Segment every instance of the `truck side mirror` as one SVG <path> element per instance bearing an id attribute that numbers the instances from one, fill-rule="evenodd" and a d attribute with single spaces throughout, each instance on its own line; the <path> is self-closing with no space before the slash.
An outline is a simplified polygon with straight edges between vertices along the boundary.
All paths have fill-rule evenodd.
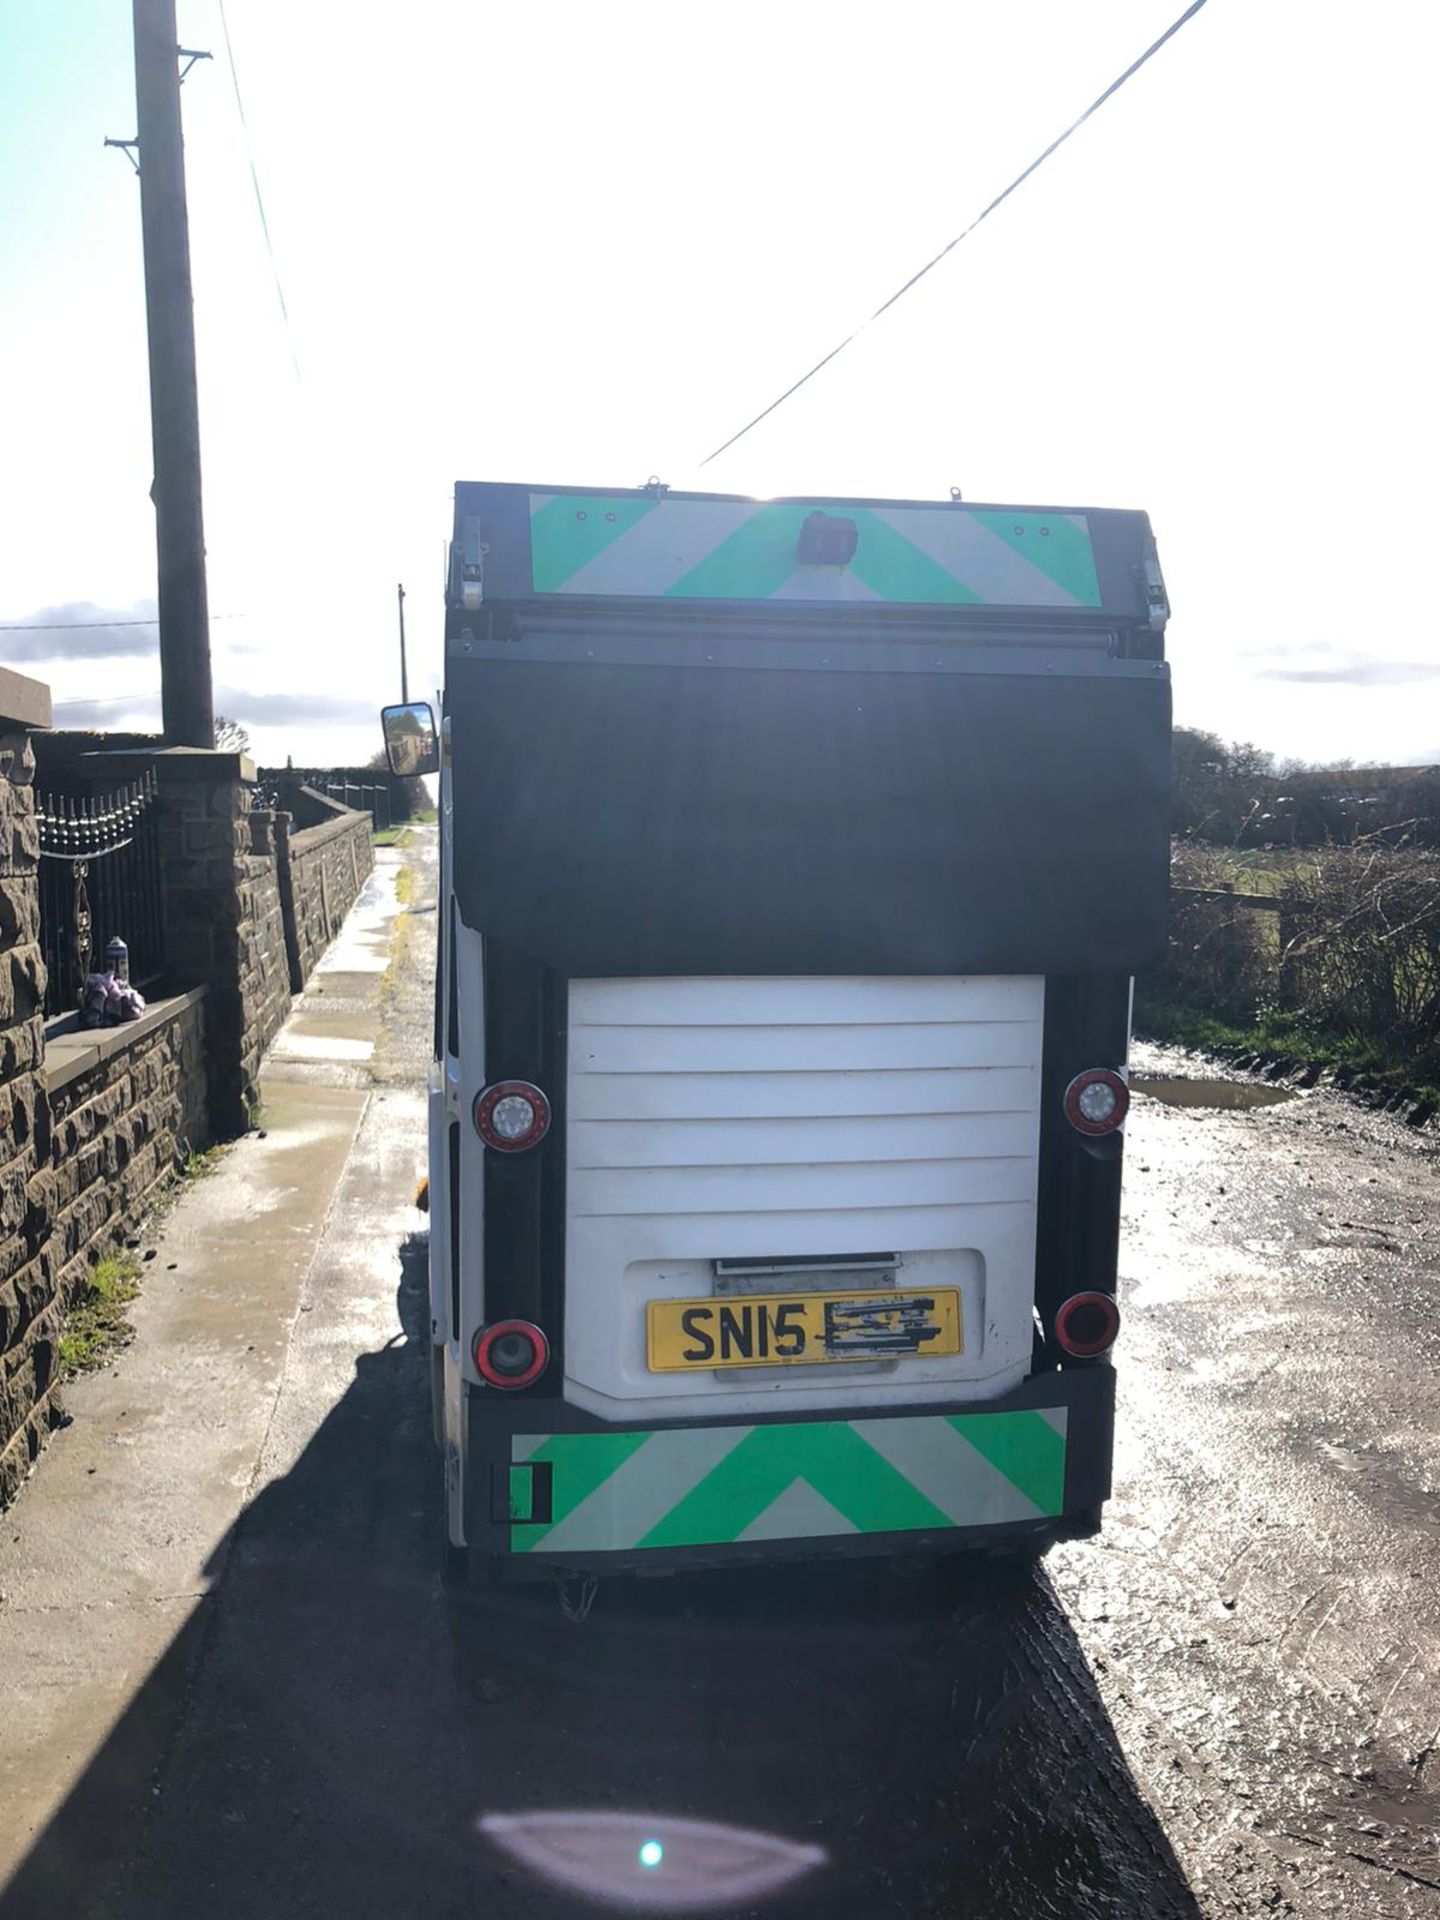
<path id="1" fill-rule="evenodd" d="M 433 710 L 427 701 L 384 707 L 381 715 L 388 766 L 391 773 L 402 778 L 434 773 L 439 767 L 439 753 Z"/>

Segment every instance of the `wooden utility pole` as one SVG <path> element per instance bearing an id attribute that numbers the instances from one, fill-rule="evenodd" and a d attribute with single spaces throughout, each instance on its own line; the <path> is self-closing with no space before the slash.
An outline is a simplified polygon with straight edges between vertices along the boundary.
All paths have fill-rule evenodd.
<path id="1" fill-rule="evenodd" d="M 398 603 L 401 682 L 401 704 L 408 704 L 408 683 L 404 612 L 405 590 L 402 583 L 397 586 Z"/>
<path id="2" fill-rule="evenodd" d="M 175 0 L 133 0 L 133 27 L 154 471 L 163 728 L 166 744 L 210 748 L 215 744 L 202 503 L 197 386 Z"/>

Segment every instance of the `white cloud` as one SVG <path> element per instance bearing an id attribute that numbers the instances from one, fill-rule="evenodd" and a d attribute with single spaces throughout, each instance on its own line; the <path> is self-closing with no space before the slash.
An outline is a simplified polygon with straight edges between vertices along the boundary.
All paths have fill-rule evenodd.
<path id="1" fill-rule="evenodd" d="M 455 478 L 673 485 L 932 254 L 1174 15 L 1162 0 L 976 9 L 898 0 L 883 15 L 855 0 L 739 0 L 721 15 L 645 0 L 605 12 L 574 0 L 495 12 L 454 0 L 419 0 L 383 30 L 337 33 L 335 9 L 256 0 L 231 25 L 293 331 L 283 334 L 222 62 L 185 85 L 211 578 L 216 638 L 216 677 L 283 695 L 379 704 L 397 689 L 394 583 L 407 583 L 413 685 L 438 678 L 441 558 Z M 1434 727 L 1411 682 L 1276 678 L 1296 647 L 1430 670 L 1440 647 L 1421 559 L 1435 515 L 1427 195 L 1433 19 L 1383 3 L 1365 17 L 1368 54 L 1385 90 L 1356 85 L 1354 36 L 1338 10 L 1312 9 L 1302 35 L 1287 10 L 1209 7 L 988 224 L 775 418 L 702 475 L 722 491 L 883 493 L 1148 507 L 1177 611 L 1171 645 L 1179 718 L 1309 757 L 1414 758 L 1433 750 Z M 30 10 L 25 118 L 0 136 L 14 181 L 20 276 L 0 301 L 0 365 L 9 371 L 0 616 L 85 597 L 112 608 L 154 592 L 137 198 L 128 167 L 98 144 L 134 116 L 120 16 L 78 52 L 59 12 Z M 154 688 L 97 660 L 65 696 L 109 699 Z M 222 46 L 210 0 L 181 3 L 185 43 Z M 296 729 L 256 722 L 263 753 Z"/>

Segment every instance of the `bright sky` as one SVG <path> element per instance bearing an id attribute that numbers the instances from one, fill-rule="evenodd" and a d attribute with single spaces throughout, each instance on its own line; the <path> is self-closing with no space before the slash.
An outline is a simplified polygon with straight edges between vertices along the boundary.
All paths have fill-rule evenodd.
<path id="1" fill-rule="evenodd" d="M 291 321 L 287 337 L 262 242 L 215 0 L 180 0 L 181 41 L 216 53 L 184 86 L 217 706 L 246 720 L 262 760 L 367 757 L 380 739 L 372 710 L 396 695 L 395 582 L 407 584 L 413 691 L 439 674 L 442 556 L 456 478 L 636 486 L 650 476 L 732 492 L 874 494 L 1149 510 L 1175 608 L 1170 645 L 1179 719 L 1309 758 L 1440 762 L 1440 631 L 1423 556 L 1437 521 L 1432 88 L 1440 26 L 1415 0 L 1216 0 L 982 229 L 797 399 L 700 476 L 696 463 L 933 254 L 1180 11 L 1180 0 L 732 0 L 728 3 L 423 0 L 368 11 L 336 0 L 227 0 L 235 57 Z M 100 143 L 135 132 L 128 0 L 0 0 L 0 621 L 153 613 L 154 561 L 138 192 L 128 161 Z M 65 723 L 155 723 L 154 633 L 135 626 L 94 634 L 0 632 L 0 658 L 53 683 Z"/>

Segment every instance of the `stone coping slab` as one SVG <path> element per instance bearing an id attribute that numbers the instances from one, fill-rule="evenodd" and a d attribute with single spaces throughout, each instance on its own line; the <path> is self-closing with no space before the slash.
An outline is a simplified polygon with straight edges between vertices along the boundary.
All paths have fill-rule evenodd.
<path id="1" fill-rule="evenodd" d="M 89 1029 L 80 1027 L 78 1012 L 57 1016 L 46 1025 L 45 1077 L 51 1094 L 168 1024 L 204 998 L 209 989 L 203 985 L 186 992 L 151 1001 L 140 1019 L 112 1027 Z"/>

